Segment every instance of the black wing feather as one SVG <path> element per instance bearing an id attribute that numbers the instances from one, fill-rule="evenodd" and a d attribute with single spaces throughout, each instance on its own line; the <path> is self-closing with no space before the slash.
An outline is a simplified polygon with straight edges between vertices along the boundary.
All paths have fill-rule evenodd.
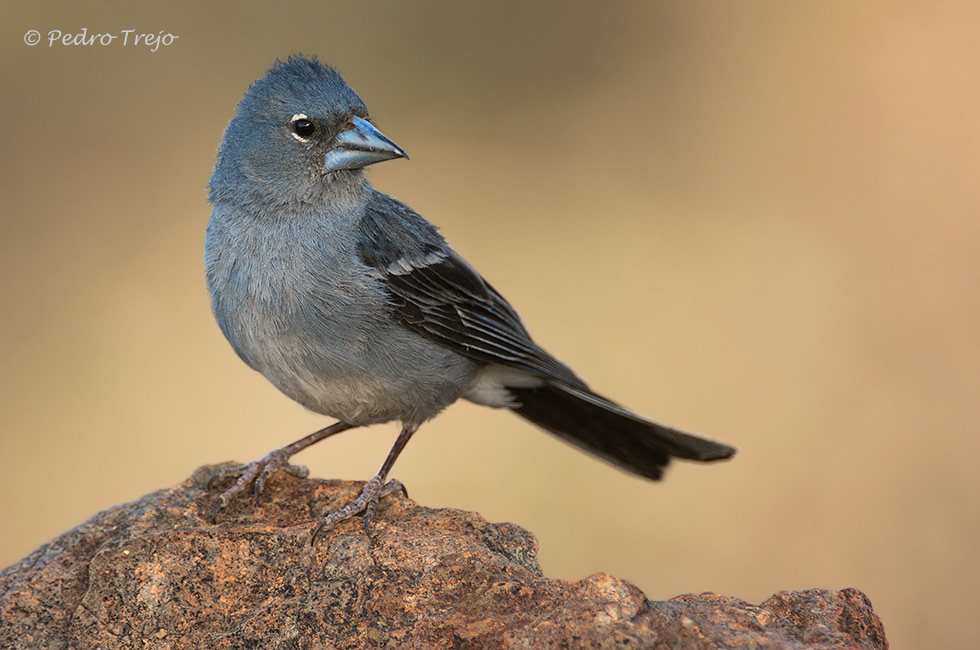
<path id="1" fill-rule="evenodd" d="M 447 246 L 434 227 L 404 205 L 382 194 L 375 194 L 361 223 L 360 258 L 387 287 L 396 321 L 408 329 L 475 360 L 516 368 L 543 378 L 542 386 L 535 388 L 510 387 L 517 400 L 514 411 L 538 425 L 634 473 L 658 480 L 671 456 L 702 461 L 725 459 L 736 453 L 734 448 L 654 423 L 591 391 L 571 370 L 534 343 L 515 310 L 472 267 Z"/>
<path id="2" fill-rule="evenodd" d="M 377 192 L 370 202 L 361 223 L 360 258 L 384 284 L 390 295 L 395 320 L 404 326 L 459 353 L 481 361 L 518 368 L 548 380 L 564 382 L 585 389 L 585 384 L 567 367 L 534 343 L 514 308 L 464 260 L 448 247 L 435 228 L 405 205 Z"/>
<path id="3" fill-rule="evenodd" d="M 577 386 L 585 386 L 573 372 L 535 344 L 512 307 L 495 291 L 455 252 L 447 248 L 441 260 L 413 268 L 408 272 L 387 272 L 382 275 L 394 299 L 395 317 L 402 325 L 463 354 L 482 361 L 516 367 L 547 379 L 567 382 Z"/>

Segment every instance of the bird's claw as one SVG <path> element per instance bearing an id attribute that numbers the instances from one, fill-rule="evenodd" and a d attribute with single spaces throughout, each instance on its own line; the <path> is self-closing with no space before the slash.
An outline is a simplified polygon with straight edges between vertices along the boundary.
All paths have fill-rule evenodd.
<path id="1" fill-rule="evenodd" d="M 383 484 L 381 476 L 376 476 L 367 482 L 357 498 L 342 508 L 326 513 L 314 529 L 311 536 L 311 545 L 315 545 L 318 536 L 331 530 L 339 523 L 363 512 L 363 523 L 366 535 L 370 540 L 370 523 L 378 507 L 381 498 L 399 490 L 407 494 L 403 485 L 395 479 L 390 480 Z"/>
<path id="2" fill-rule="evenodd" d="M 235 467 L 219 469 L 210 476 L 206 486 L 210 490 L 215 482 L 219 482 L 232 478 L 237 479 L 231 487 L 218 496 L 213 505 L 211 515 L 212 524 L 216 521 L 218 513 L 230 504 L 235 497 L 252 487 L 254 503 L 258 503 L 259 496 L 263 493 L 267 480 L 278 471 L 282 470 L 291 475 L 300 478 L 306 478 L 310 472 L 307 467 L 300 465 L 293 465 L 288 462 L 288 457 L 281 448 L 270 453 L 263 458 L 248 464 Z"/>

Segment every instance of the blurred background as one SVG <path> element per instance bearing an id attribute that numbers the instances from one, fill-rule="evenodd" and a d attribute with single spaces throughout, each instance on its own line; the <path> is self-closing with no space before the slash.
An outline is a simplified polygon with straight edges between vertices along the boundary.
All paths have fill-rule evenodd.
<path id="1" fill-rule="evenodd" d="M 857 587 L 869 595 L 895 648 L 967 647 L 979 580 L 980 504 L 977 476 L 980 369 L 980 73 L 980 4 L 963 2 L 453 2 L 376 0 L 369 3 L 250 5 L 246 3 L 4 3 L 0 42 L 2 149 L 0 447 L 0 565 L 6 566 L 98 511 L 181 481 L 202 463 L 254 459 L 327 423 L 288 400 L 237 358 L 213 321 L 203 277 L 202 245 L 209 212 L 205 190 L 222 132 L 244 90 L 278 58 L 302 51 L 337 65 L 368 105 L 378 126 L 413 157 L 370 168 L 372 183 L 422 212 L 519 309 L 537 340 L 576 369 L 594 388 L 651 417 L 736 444 L 742 451 L 732 462 L 708 467 L 677 463 L 661 485 L 631 477 L 504 413 L 460 402 L 421 430 L 393 471 L 421 505 L 476 510 L 492 521 L 514 521 L 537 534 L 545 574 L 574 581 L 600 570 L 634 581 L 654 600 L 707 589 L 758 603 L 780 589 Z M 296 457 L 321 478 L 367 479 L 376 471 L 398 431 L 389 424 L 331 439 Z M 77 32 L 173 33 L 170 46 L 47 46 L 48 31 Z M 23 42 L 29 28 L 43 35 L 36 47 Z"/>

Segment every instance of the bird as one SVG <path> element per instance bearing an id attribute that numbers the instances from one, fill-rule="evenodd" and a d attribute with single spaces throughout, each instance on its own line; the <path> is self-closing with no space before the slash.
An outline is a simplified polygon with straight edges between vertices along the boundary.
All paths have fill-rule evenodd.
<path id="1" fill-rule="evenodd" d="M 294 454 L 328 437 L 353 428 L 396 421 L 401 423 L 400 433 L 378 472 L 348 505 L 324 514 L 313 531 L 313 538 L 360 514 L 367 536 L 380 500 L 403 486 L 387 478 L 399 454 L 419 427 L 459 399 L 510 411 L 549 432 L 633 474 L 658 481 L 672 458 L 700 461 L 726 460 L 736 453 L 735 447 L 656 423 L 595 392 L 567 366 L 535 343 L 512 305 L 447 243 L 436 227 L 405 204 L 373 188 L 365 176 L 365 166 L 409 156 L 373 124 L 365 104 L 335 69 L 313 57 L 294 55 L 278 61 L 246 91 L 224 133 L 207 191 L 211 210 L 205 238 L 205 268 L 212 310 L 219 327 L 240 358 L 298 404 L 338 421 L 246 465 L 215 471 L 213 481 L 234 483 L 213 502 L 212 518 L 249 489 L 258 500 L 268 479 L 280 470 L 304 478 L 309 470 L 289 462 Z"/>

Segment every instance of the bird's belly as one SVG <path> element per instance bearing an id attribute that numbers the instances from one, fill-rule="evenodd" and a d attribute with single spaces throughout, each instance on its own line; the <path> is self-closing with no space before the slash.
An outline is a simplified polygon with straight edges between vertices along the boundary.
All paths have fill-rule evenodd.
<path id="1" fill-rule="evenodd" d="M 240 357 L 288 396 L 312 410 L 358 426 L 394 420 L 421 423 L 455 401 L 476 377 L 479 365 L 402 327 L 393 320 L 385 290 L 374 278 L 353 272 L 353 261 L 329 260 L 336 265 L 328 280 L 316 271 L 322 262 L 311 262 L 303 256 L 286 259 L 284 252 L 255 245 L 250 256 L 214 245 L 208 276 L 214 312 L 222 330 Z"/>
<path id="2" fill-rule="evenodd" d="M 240 337 L 241 353 L 260 372 L 285 394 L 310 409 L 357 426 L 396 420 L 420 423 L 432 417 L 457 399 L 472 382 L 477 372 L 476 364 L 397 325 L 387 313 L 350 313 L 331 311 L 330 317 L 311 318 L 309 310 L 290 315 L 253 305 L 251 311 L 239 320 L 248 323 Z M 369 328 L 362 327 L 365 322 L 374 324 Z"/>
<path id="3" fill-rule="evenodd" d="M 383 339 L 375 341 L 322 340 L 320 345 L 298 352 L 294 343 L 270 346 L 280 358 L 274 363 L 264 364 L 259 370 L 283 392 L 313 411 L 334 417 L 351 424 L 363 425 L 393 420 L 420 423 L 432 417 L 459 398 L 476 374 L 475 364 L 408 332 L 387 331 L 382 333 Z"/>

